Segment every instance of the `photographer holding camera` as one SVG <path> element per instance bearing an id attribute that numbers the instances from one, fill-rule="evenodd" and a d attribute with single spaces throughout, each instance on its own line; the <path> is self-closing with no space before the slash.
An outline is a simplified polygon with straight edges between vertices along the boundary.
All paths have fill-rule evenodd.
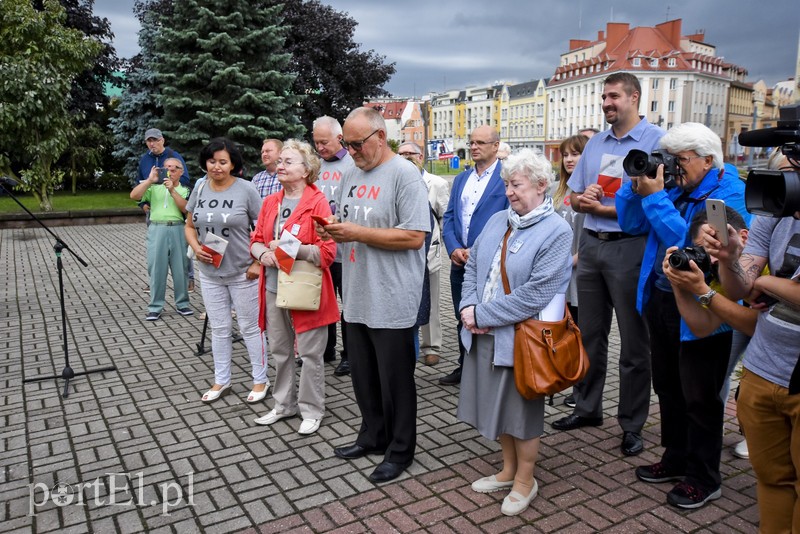
<path id="1" fill-rule="evenodd" d="M 763 301 L 765 295 L 774 299 L 765 312 L 758 315 L 754 335 L 744 357 L 737 407 L 738 418 L 747 438 L 751 462 L 757 478 L 757 495 L 760 517 L 760 532 L 800 532 L 800 501 L 797 488 L 800 483 L 800 369 L 797 362 L 800 351 L 800 284 L 796 281 L 800 272 L 800 200 L 789 195 L 800 188 L 797 134 L 800 121 L 795 121 L 789 142 L 770 157 L 770 169 L 781 172 L 752 171 L 749 175 L 746 194 L 748 207 L 761 206 L 758 217 L 754 218 L 746 245 L 728 228 L 728 245 L 723 247 L 710 225 L 704 225 L 701 230 L 705 249 L 719 260 L 722 286 L 731 298 L 745 298 L 750 302 Z M 780 129 L 753 131 L 747 145 L 763 146 L 759 136 L 781 142 Z M 771 188 L 779 180 L 784 180 L 785 188 Z M 770 275 L 761 274 L 768 263 Z"/>
<path id="2" fill-rule="evenodd" d="M 187 271 L 187 245 L 184 233 L 184 220 L 189 192 L 189 188 L 179 183 L 184 169 L 181 160 L 174 158 L 169 158 L 164 161 L 164 167 L 152 167 L 147 179 L 139 183 L 131 192 L 130 199 L 141 200 L 151 205 L 151 212 L 147 235 L 147 264 L 150 283 L 150 299 L 146 321 L 155 321 L 160 318 L 165 302 L 166 285 L 168 270 L 172 272 L 175 305 L 178 313 L 185 316 L 194 314 L 189 306 Z"/>
<path id="3" fill-rule="evenodd" d="M 689 234 L 689 224 L 696 213 L 704 209 L 706 198 L 720 199 L 749 219 L 744 204 L 744 185 L 734 167 L 724 165 L 720 137 L 700 123 L 684 123 L 669 130 L 659 142 L 664 152 L 656 152 L 642 165 L 640 154 L 630 154 L 623 164 L 631 179 L 617 194 L 616 203 L 619 225 L 627 233 L 649 233 L 641 265 L 637 294 L 637 308 L 647 321 L 650 331 L 653 386 L 659 398 L 662 426 L 661 442 L 665 449 L 660 463 L 636 468 L 636 475 L 642 481 L 652 483 L 679 481 L 667 495 L 667 503 L 683 509 L 693 509 L 721 496 L 720 463 L 724 406 L 719 395 L 727 371 L 731 342 L 731 327 L 723 324 L 704 337 L 695 336 L 681 318 L 672 287 L 663 270 L 662 261 L 668 248 L 692 245 Z M 714 295 L 706 294 L 697 296 L 702 301 Z"/>

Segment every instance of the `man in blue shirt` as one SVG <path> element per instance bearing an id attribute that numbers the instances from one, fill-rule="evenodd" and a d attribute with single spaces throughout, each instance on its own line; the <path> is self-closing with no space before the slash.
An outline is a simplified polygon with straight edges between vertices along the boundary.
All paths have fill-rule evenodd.
<path id="1" fill-rule="evenodd" d="M 651 368 L 647 325 L 636 309 L 637 283 L 646 239 L 646 235 L 633 235 L 622 232 L 617 220 L 615 197 L 617 190 L 631 179 L 622 170 L 622 161 L 632 148 L 651 153 L 665 132 L 638 115 L 641 88 L 638 79 L 633 74 L 620 72 L 608 76 L 604 81 L 602 105 L 606 120 L 612 128 L 591 137 L 569 181 L 572 208 L 586 215 L 578 256 L 577 279 L 580 308 L 579 324 L 590 361 L 589 371 L 584 379 L 574 387 L 575 407 L 573 414 L 551 423 L 556 430 L 570 430 L 586 426 L 601 426 L 603 419 L 602 404 L 608 357 L 608 338 L 612 317 L 615 312 L 620 332 L 620 392 L 618 410 L 618 421 L 623 431 L 622 452 L 626 455 L 638 455 L 643 449 L 641 431 L 649 413 Z"/>
<path id="2" fill-rule="evenodd" d="M 261 151 L 262 164 L 264 164 L 265 170 L 258 173 L 251 180 L 256 187 L 262 199 L 272 194 L 281 190 L 282 186 L 277 177 L 277 164 L 283 145 L 281 141 L 277 139 L 264 139 Z"/>

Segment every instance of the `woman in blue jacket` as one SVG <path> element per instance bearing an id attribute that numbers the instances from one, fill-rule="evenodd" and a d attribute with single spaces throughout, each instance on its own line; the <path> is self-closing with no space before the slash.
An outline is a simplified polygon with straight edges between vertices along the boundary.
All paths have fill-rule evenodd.
<path id="1" fill-rule="evenodd" d="M 720 137 L 700 123 L 683 123 L 669 131 L 660 141 L 661 148 L 676 157 L 680 171 L 675 178 L 676 188 L 664 188 L 664 166 L 659 166 L 656 178 L 634 177 L 617 192 L 616 201 L 619 224 L 624 232 L 635 234 L 649 232 L 640 272 L 637 295 L 637 308 L 644 316 L 650 329 L 653 387 L 659 399 L 662 425 L 661 444 L 665 449 L 660 463 L 636 468 L 636 475 L 642 481 L 652 483 L 679 481 L 667 495 L 667 503 L 680 508 L 693 509 L 721 496 L 720 462 L 724 406 L 719 394 L 726 376 L 731 340 L 731 328 L 724 324 L 709 336 L 702 338 L 694 336 L 680 317 L 670 282 L 664 274 L 662 264 L 667 248 L 691 245 L 688 227 L 694 215 L 705 208 L 705 199 L 720 199 L 741 214 L 749 224 L 750 217 L 744 206 L 744 185 L 733 166 L 724 165 Z"/>

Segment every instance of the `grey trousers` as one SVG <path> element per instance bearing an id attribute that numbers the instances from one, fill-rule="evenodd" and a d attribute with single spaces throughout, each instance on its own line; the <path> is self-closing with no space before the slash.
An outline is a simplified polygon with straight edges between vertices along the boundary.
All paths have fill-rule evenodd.
<path id="1" fill-rule="evenodd" d="M 636 309 L 636 295 L 640 267 L 646 241 L 646 236 L 625 238 L 614 241 L 602 241 L 590 235 L 584 230 L 580 245 L 577 272 L 578 293 L 580 305 L 579 325 L 590 363 L 589 371 L 584 379 L 574 387 L 576 406 L 574 414 L 586 417 L 603 417 L 602 405 L 608 358 L 608 339 L 613 315 L 615 312 L 620 335 L 618 422 L 623 431 L 641 432 L 648 416 L 651 386 L 651 367 L 648 326 Z"/>
<path id="2" fill-rule="evenodd" d="M 440 314 L 440 278 L 441 268 L 433 272 L 429 272 L 431 309 L 430 310 L 430 319 L 428 324 L 421 326 L 421 335 L 420 352 L 422 355 L 435 354 L 441 354 L 442 342 L 441 317 Z"/>
<path id="3" fill-rule="evenodd" d="M 327 325 L 295 335 L 290 311 L 276 306 L 276 294 L 266 291 L 267 327 L 270 352 L 275 363 L 276 373 L 273 389 L 274 409 L 280 414 L 299 413 L 303 419 L 322 419 L 325 411 L 325 378 L 323 356 L 328 338 L 328 329 Z M 299 389 L 296 385 L 295 339 L 299 356 L 303 363 L 300 372 Z"/>

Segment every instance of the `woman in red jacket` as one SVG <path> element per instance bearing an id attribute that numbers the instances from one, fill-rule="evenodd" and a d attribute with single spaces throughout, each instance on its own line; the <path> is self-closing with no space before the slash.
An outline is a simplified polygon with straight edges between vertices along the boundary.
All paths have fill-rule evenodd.
<path id="1" fill-rule="evenodd" d="M 260 327 L 267 330 L 270 348 L 276 367 L 276 376 L 273 394 L 274 408 L 266 415 L 255 420 L 257 424 L 270 425 L 284 418 L 300 414 L 303 420 L 298 430 L 299 434 L 312 434 L 317 431 L 324 413 L 325 395 L 325 381 L 323 355 L 327 340 L 327 326 L 338 320 L 339 312 L 329 268 L 335 257 L 336 245 L 333 240 L 323 241 L 316 235 L 312 214 L 327 218 L 332 214 L 326 196 L 313 184 L 318 178 L 320 161 L 309 144 L 291 139 L 283 147 L 277 167 L 278 179 L 284 189 L 265 198 L 260 212 L 257 225 L 251 241 L 251 255 L 263 265 L 259 286 Z M 322 290 L 319 310 L 314 311 L 290 310 L 276 306 L 278 270 L 275 252 L 280 237 L 285 230 L 302 242 L 296 259 L 309 261 L 322 269 Z M 299 389 L 295 387 L 296 366 L 294 360 L 295 340 L 299 356 L 302 360 Z"/>

